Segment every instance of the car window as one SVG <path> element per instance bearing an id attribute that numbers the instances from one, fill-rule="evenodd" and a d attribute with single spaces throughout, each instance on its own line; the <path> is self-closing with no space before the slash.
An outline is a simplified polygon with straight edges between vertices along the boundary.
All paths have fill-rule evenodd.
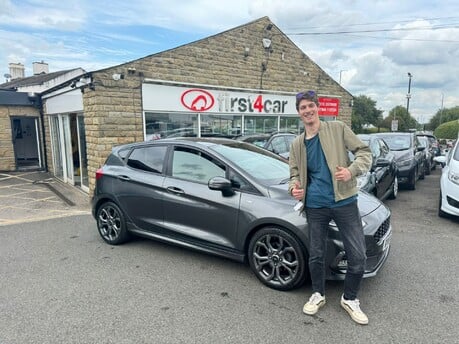
<path id="1" fill-rule="evenodd" d="M 193 149 L 182 147 L 175 147 L 173 156 L 172 169 L 172 176 L 178 178 L 203 183 L 208 183 L 209 179 L 218 176 L 225 177 L 225 167 L 220 163 L 208 155 L 200 151 Z"/>
<path id="2" fill-rule="evenodd" d="M 385 142 L 383 141 L 385 140 L 380 139 L 378 140 L 380 147 L 381 151 L 383 155 L 387 155 L 389 152 L 389 148 Z"/>
<path id="3" fill-rule="evenodd" d="M 167 150 L 167 146 L 151 146 L 147 147 L 140 147 L 133 150 L 128 159 L 127 165 L 133 168 L 138 169 L 149 172 L 162 173 L 164 160 Z"/>
<path id="4" fill-rule="evenodd" d="M 283 136 L 279 137 L 276 137 L 272 140 L 267 148 L 272 151 L 279 154 L 280 153 L 284 153 L 289 151 L 289 147 L 287 147 L 287 145 Z"/>
<path id="5" fill-rule="evenodd" d="M 384 139 L 387 144 L 391 150 L 405 150 L 410 148 L 411 146 L 411 137 L 409 136 L 383 136 Z"/>
<path id="6" fill-rule="evenodd" d="M 380 144 L 379 146 L 378 140 L 374 140 L 370 142 L 370 148 L 373 154 L 373 157 L 376 159 L 380 157 L 381 155 Z"/>
<path id="7" fill-rule="evenodd" d="M 265 155 L 260 152 L 253 151 L 235 146 L 225 145 L 216 145 L 211 148 L 222 155 L 227 159 L 240 168 L 259 181 L 265 184 L 277 184 L 289 177 L 289 164 L 280 158 L 275 158 L 269 155 Z"/>
<path id="8" fill-rule="evenodd" d="M 428 147 L 428 139 L 424 137 L 417 137 L 421 147 L 426 147 L 424 148 Z"/>

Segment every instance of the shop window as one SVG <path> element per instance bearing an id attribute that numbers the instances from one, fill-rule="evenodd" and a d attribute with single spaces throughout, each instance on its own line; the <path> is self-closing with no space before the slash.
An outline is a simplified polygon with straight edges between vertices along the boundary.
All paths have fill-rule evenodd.
<path id="1" fill-rule="evenodd" d="M 244 116 L 244 135 L 247 135 L 259 133 L 272 133 L 278 131 L 278 116 Z"/>
<path id="2" fill-rule="evenodd" d="M 171 113 L 170 114 L 145 112 L 145 139 L 148 141 L 163 138 L 187 136 L 198 136 L 198 114 L 176 113 Z"/>
<path id="3" fill-rule="evenodd" d="M 242 115 L 206 115 L 202 114 L 201 117 L 201 136 L 228 136 L 230 137 L 240 135 L 241 133 Z"/>

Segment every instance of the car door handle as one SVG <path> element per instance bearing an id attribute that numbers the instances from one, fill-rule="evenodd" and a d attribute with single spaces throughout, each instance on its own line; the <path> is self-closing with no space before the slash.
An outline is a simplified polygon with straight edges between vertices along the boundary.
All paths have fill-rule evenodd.
<path id="1" fill-rule="evenodd" d="M 130 181 L 130 178 L 129 177 L 124 175 L 120 175 L 119 177 L 118 175 L 118 179 L 125 181 Z"/>
<path id="2" fill-rule="evenodd" d="M 167 190 L 172 193 L 178 194 L 182 194 L 186 193 L 182 189 L 170 186 L 171 187 L 167 187 Z"/>

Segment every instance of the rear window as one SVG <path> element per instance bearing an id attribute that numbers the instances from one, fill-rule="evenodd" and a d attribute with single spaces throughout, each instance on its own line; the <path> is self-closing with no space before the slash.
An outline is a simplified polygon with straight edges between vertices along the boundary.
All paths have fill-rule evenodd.
<path id="1" fill-rule="evenodd" d="M 135 169 L 156 173 L 162 173 L 163 169 L 164 161 L 167 150 L 167 146 L 149 146 L 143 147 L 135 148 L 129 156 L 127 161 L 127 165 Z"/>

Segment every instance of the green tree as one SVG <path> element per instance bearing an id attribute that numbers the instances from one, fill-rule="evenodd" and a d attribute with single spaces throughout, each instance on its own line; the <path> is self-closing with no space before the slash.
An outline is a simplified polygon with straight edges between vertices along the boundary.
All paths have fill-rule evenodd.
<path id="1" fill-rule="evenodd" d="M 459 120 L 453 120 L 440 125 L 435 129 L 434 134 L 437 138 L 444 139 L 454 139 L 458 138 L 459 134 Z"/>
<path id="2" fill-rule="evenodd" d="M 418 127 L 419 123 L 409 114 L 404 106 L 399 105 L 389 111 L 389 115 L 381 122 L 381 127 L 391 130 L 392 120 L 398 120 L 398 131 L 408 131 L 411 129 L 415 129 Z"/>
<path id="3" fill-rule="evenodd" d="M 372 125 L 379 128 L 379 125 L 382 120 L 382 111 L 377 109 L 376 108 L 376 102 L 370 98 L 364 95 L 359 95 L 353 99 L 353 105 L 351 123 L 352 130 L 357 133 L 362 133 L 364 127 L 368 125 Z"/>
<path id="4" fill-rule="evenodd" d="M 428 129 L 430 130 L 434 130 L 442 124 L 446 122 L 454 121 L 459 119 L 459 106 L 455 106 L 457 107 L 443 109 L 439 109 L 436 113 L 430 120 L 428 124 Z"/>

